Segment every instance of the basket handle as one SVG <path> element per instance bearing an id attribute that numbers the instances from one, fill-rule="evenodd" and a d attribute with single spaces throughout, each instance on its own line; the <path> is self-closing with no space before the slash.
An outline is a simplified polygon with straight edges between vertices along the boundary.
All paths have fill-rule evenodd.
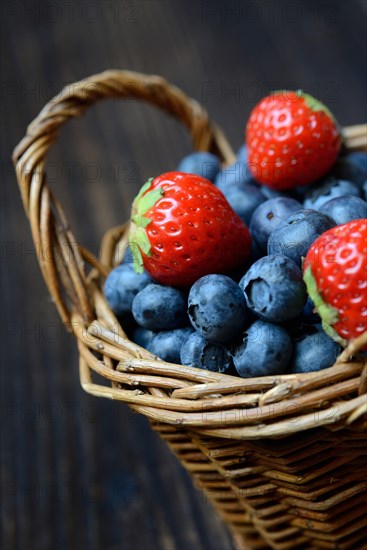
<path id="1" fill-rule="evenodd" d="M 59 95 L 48 102 L 33 122 L 28 127 L 26 135 L 13 152 L 13 160 L 24 206 L 29 219 L 38 259 L 46 283 L 65 326 L 70 327 L 72 309 L 76 310 L 87 324 L 95 318 L 93 304 L 89 296 L 84 259 L 93 265 L 99 263 L 90 252 L 77 245 L 60 203 L 51 191 L 46 180 L 45 163 L 47 153 L 57 139 L 59 130 L 68 120 L 81 115 L 91 106 L 98 101 L 105 98 L 136 98 L 157 106 L 179 120 L 189 129 L 194 149 L 201 151 L 211 151 L 217 154 L 225 163 L 234 162 L 234 155 L 221 130 L 211 123 L 206 112 L 197 101 L 191 99 L 180 90 L 161 77 L 141 74 L 136 72 L 111 70 L 90 77 L 64 88 Z"/>

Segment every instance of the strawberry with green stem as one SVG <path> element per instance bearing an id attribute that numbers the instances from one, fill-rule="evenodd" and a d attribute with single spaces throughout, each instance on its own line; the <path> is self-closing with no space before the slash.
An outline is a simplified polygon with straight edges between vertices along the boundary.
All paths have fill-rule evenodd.
<path id="1" fill-rule="evenodd" d="M 248 148 L 248 157 L 249 167 L 256 180 L 276 190 L 288 189 L 312 183 L 327 173 L 335 163 L 341 147 L 341 138 L 337 123 L 331 112 L 324 104 L 300 90 L 296 92 L 283 90 L 274 92 L 260 101 L 252 111 L 246 128 L 246 144 Z"/>
<path id="2" fill-rule="evenodd" d="M 144 268 L 158 283 L 176 286 L 189 286 L 199 278 L 210 273 L 229 273 L 244 263 L 251 251 L 251 237 L 247 227 L 233 210 L 220 190 L 203 177 L 179 172 L 170 172 L 148 180 L 142 188 L 133 203 L 129 241 L 134 257 L 134 264 L 136 271 L 141 272 Z"/>
<path id="3" fill-rule="evenodd" d="M 308 292 L 321 318 L 325 331 L 335 340 L 345 346 L 351 340 L 359 336 L 367 330 L 367 219 L 360 219 L 337 226 L 325 232 L 311 245 L 304 262 L 304 278 Z"/>

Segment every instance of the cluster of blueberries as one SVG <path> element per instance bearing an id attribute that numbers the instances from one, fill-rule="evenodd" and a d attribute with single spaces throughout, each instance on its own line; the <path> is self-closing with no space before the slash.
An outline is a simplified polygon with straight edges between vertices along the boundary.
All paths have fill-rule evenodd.
<path id="1" fill-rule="evenodd" d="M 315 184 L 287 192 L 278 192 L 260 185 L 252 177 L 248 167 L 246 146 L 238 151 L 237 162 L 221 171 L 220 160 L 210 153 L 194 153 L 183 159 L 177 170 L 204 176 L 215 184 L 224 194 L 232 207 L 249 227 L 253 240 L 252 254 L 243 269 L 227 275 L 211 274 L 201 278 L 188 290 L 156 284 L 147 273 L 136 274 L 133 267 L 133 257 L 129 249 L 122 263 L 111 271 L 105 282 L 104 293 L 112 309 L 125 327 L 129 327 L 129 336 L 135 342 L 166 361 L 243 377 L 315 371 L 331 366 L 341 351 L 341 347 L 325 333 L 306 290 L 302 275 L 302 260 L 314 240 L 328 229 L 355 219 L 367 218 L 367 154 L 362 152 L 350 153 L 340 157 L 330 174 Z"/>

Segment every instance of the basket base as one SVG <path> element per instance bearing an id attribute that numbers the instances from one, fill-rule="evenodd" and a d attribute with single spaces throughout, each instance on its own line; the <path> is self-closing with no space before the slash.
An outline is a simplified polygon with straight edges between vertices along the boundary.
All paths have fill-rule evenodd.
<path id="1" fill-rule="evenodd" d="M 320 549 L 357 550 L 367 550 L 367 486 L 365 460 L 367 452 L 367 434 L 344 429 L 335 432 L 319 429 L 278 440 L 241 441 L 203 436 L 189 430 L 179 429 L 172 425 L 154 423 L 153 427 L 168 444 L 171 449 L 191 475 L 196 485 L 212 503 L 232 532 L 237 550 L 316 550 Z"/>

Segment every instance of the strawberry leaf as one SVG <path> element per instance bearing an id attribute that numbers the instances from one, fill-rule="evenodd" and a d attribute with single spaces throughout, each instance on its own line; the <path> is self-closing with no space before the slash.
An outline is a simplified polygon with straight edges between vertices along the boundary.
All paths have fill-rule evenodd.
<path id="1" fill-rule="evenodd" d="M 147 193 L 137 201 L 136 205 L 137 209 L 138 216 L 141 216 L 150 210 L 156 203 L 164 194 L 163 188 L 157 188 Z"/>
<path id="2" fill-rule="evenodd" d="M 335 117 L 334 116 L 331 112 L 323 103 L 312 96 L 299 90 L 296 94 L 300 96 L 299 97 L 303 98 L 306 104 L 313 112 L 322 111 L 326 114 L 336 123 Z"/>
<path id="3" fill-rule="evenodd" d="M 136 244 L 134 240 L 134 235 L 132 234 L 129 239 L 129 243 L 131 251 L 132 251 L 133 259 L 133 264 L 134 270 L 135 272 L 140 274 L 144 272 L 143 265 L 143 260 L 140 249 L 139 248 Z"/>
<path id="4" fill-rule="evenodd" d="M 139 227 L 141 227 L 145 228 L 151 221 L 151 219 L 147 217 L 141 216 L 138 214 L 136 214 L 131 217 L 131 218 L 134 223 Z"/>
<path id="5" fill-rule="evenodd" d="M 151 221 L 151 219 L 143 215 L 149 211 L 164 194 L 163 188 L 158 188 L 147 192 L 151 185 L 154 178 L 150 178 L 141 188 L 133 203 L 131 219 L 134 224 L 138 227 L 145 228 Z"/>
<path id="6" fill-rule="evenodd" d="M 133 263 L 134 269 L 136 273 L 143 273 L 143 262 L 142 251 L 145 255 L 150 256 L 151 254 L 151 245 L 149 239 L 145 230 L 143 227 L 136 227 L 132 231 L 129 238 L 129 242 L 133 257 Z"/>
<path id="7" fill-rule="evenodd" d="M 323 321 L 322 322 L 322 326 L 327 335 L 335 341 L 344 347 L 346 347 L 348 342 L 337 333 L 334 328 Z"/>
<path id="8" fill-rule="evenodd" d="M 141 188 L 138 194 L 135 198 L 133 203 L 133 207 L 139 201 L 142 196 L 150 187 L 152 183 L 154 178 L 149 178 Z"/>
<path id="9" fill-rule="evenodd" d="M 317 310 L 322 320 L 322 325 L 326 333 L 332 338 L 339 343 L 345 343 L 332 327 L 336 323 L 338 322 L 339 318 L 338 310 L 325 302 L 322 297 L 317 287 L 316 281 L 312 273 L 311 266 L 308 266 L 304 274 L 304 281 L 307 287 L 307 291 Z"/>
<path id="10" fill-rule="evenodd" d="M 147 235 L 146 232 L 142 227 L 138 227 L 135 232 L 134 235 L 134 240 L 135 242 L 138 246 L 146 255 L 150 256 L 151 246 Z"/>
<path id="11" fill-rule="evenodd" d="M 129 239 L 129 241 L 133 256 L 133 260 L 134 270 L 138 273 L 143 273 L 143 261 L 142 252 L 147 256 L 151 256 L 151 245 L 145 229 L 152 219 L 143 215 L 149 211 L 164 194 L 163 188 L 159 188 L 148 191 L 152 184 L 154 178 L 150 178 L 141 188 L 133 203 L 131 219 L 132 223 Z"/>

